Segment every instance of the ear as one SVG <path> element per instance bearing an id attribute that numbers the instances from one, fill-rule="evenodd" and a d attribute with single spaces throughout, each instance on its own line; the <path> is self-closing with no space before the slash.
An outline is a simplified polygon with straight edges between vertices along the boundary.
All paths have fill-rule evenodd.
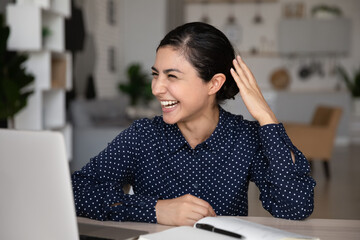
<path id="1" fill-rule="evenodd" d="M 209 83 L 209 90 L 208 94 L 211 95 L 216 94 L 221 88 L 225 82 L 226 80 L 226 76 L 224 74 L 220 73 L 218 73 L 213 76 Z"/>

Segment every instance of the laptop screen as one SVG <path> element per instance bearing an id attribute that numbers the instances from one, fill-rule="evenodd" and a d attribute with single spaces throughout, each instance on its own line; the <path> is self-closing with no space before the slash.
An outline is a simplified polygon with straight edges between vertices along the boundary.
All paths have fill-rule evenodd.
<path id="1" fill-rule="evenodd" d="M 41 131 L 29 131 L 7 130 L 4 129 L 0 131 L 0 189 L 1 193 L 0 208 L 0 222 L 1 226 L 0 239 L 34 239 L 39 240 L 44 239 L 65 239 L 70 240 L 79 238 L 68 164 L 63 136 L 59 132 Z"/>

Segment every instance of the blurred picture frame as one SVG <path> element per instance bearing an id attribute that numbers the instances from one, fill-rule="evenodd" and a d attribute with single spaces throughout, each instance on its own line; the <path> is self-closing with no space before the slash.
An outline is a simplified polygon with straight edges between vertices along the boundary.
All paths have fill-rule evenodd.
<path id="1" fill-rule="evenodd" d="M 283 8 L 283 18 L 289 19 L 294 18 L 303 18 L 305 15 L 305 4 L 302 2 L 287 2 L 289 3 L 284 3 Z"/>
<path id="2" fill-rule="evenodd" d="M 113 27 L 116 23 L 116 6 L 114 0 L 108 0 L 107 3 L 107 17 L 109 25 L 113 25 Z"/>

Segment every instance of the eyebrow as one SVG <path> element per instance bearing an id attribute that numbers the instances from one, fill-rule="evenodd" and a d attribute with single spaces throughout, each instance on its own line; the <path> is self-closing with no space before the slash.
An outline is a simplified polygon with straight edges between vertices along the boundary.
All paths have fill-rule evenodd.
<path id="1" fill-rule="evenodd" d="M 168 73 L 171 72 L 175 71 L 174 72 L 184 73 L 178 69 L 169 68 L 171 69 L 166 69 L 162 72 L 166 74 Z M 156 72 L 160 72 L 154 67 L 151 67 L 152 70 Z"/>

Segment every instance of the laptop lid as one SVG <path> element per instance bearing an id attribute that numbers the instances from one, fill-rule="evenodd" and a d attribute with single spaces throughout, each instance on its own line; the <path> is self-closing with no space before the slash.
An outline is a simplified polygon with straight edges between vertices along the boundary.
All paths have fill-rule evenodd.
<path id="1" fill-rule="evenodd" d="M 70 179 L 70 173 L 66 153 L 64 139 L 61 133 L 46 131 L 25 131 L 0 129 L 0 224 L 1 228 L 0 235 L 0 239 L 34 239 L 38 240 L 61 239 L 65 239 L 70 240 L 79 238 L 72 191 Z"/>

